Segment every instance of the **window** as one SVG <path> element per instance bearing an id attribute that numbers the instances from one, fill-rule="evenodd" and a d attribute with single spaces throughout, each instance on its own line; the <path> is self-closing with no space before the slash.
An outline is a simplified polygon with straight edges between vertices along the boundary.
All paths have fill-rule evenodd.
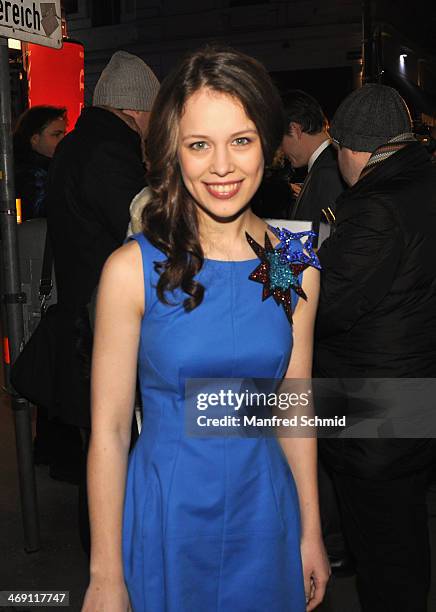
<path id="1" fill-rule="evenodd" d="M 95 27 L 119 24 L 120 22 L 120 10 L 121 0 L 109 0 L 106 2 L 101 2 L 101 0 L 93 0 L 92 5 L 92 26 Z"/>

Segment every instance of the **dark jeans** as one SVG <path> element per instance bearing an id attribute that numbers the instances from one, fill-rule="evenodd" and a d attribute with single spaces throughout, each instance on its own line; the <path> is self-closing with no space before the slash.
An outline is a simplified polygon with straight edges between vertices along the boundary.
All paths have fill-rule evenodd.
<path id="1" fill-rule="evenodd" d="M 428 473 L 423 471 L 390 481 L 375 481 L 356 478 L 345 474 L 334 473 L 334 481 L 340 503 L 343 528 L 352 554 L 356 562 L 357 586 L 363 612 L 426 612 L 428 594 L 430 586 L 430 552 L 425 494 L 427 489 Z"/>

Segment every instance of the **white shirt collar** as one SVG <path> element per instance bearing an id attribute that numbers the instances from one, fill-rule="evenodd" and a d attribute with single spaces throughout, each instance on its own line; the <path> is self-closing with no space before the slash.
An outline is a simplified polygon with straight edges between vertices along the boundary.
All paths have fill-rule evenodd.
<path id="1" fill-rule="evenodd" d="M 308 172 L 310 172 L 314 163 L 316 160 L 321 154 L 331 143 L 331 139 L 327 138 L 313 153 L 310 158 L 308 164 Z"/>

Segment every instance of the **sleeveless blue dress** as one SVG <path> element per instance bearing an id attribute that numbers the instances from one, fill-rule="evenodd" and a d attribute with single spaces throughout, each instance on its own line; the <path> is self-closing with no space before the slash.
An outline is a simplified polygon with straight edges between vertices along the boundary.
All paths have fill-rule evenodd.
<path id="1" fill-rule="evenodd" d="M 203 304 L 189 313 L 184 312 L 181 292 L 175 294 L 176 306 L 164 305 L 158 300 L 155 289 L 158 278 L 152 262 L 166 258 L 142 235 L 136 235 L 143 261 L 146 310 L 142 321 L 138 362 L 143 408 L 143 422 L 141 434 L 129 458 L 123 518 L 123 560 L 125 579 L 134 612 L 302 612 L 306 610 L 300 551 L 300 524 L 298 498 L 293 476 L 278 441 L 267 437 L 191 437 L 185 433 L 184 404 L 185 380 L 191 378 L 282 378 L 287 368 L 292 346 L 292 331 L 284 311 L 271 298 L 262 303 L 262 285 L 247 279 L 260 260 L 255 259 L 235 262 L 206 260 L 197 278 L 206 288 Z M 294 248 L 302 249 L 299 240 Z"/>

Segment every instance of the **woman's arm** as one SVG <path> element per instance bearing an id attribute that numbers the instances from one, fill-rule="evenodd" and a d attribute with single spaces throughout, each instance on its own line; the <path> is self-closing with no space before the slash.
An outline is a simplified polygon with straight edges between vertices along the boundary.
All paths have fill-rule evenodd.
<path id="1" fill-rule="evenodd" d="M 88 459 L 88 483 L 91 538 L 90 584 L 84 602 L 83 611 L 110 610 L 114 612 L 124 612 L 130 608 L 123 575 L 121 543 L 123 506 L 127 461 L 130 439 L 137 371 L 137 357 L 141 320 L 144 310 L 144 286 L 140 248 L 133 242 L 116 251 L 105 264 L 99 286 L 93 356 L 91 396 L 92 402 L 92 429 Z"/>
<path id="2" fill-rule="evenodd" d="M 310 599 L 307 610 L 312 610 L 322 601 L 330 572 L 327 557 L 322 541 L 318 499 L 317 474 L 317 441 L 314 433 L 313 437 L 302 438 L 290 437 L 280 437 L 279 440 L 288 461 L 296 483 L 299 499 L 302 529 L 301 546 L 306 597 Z M 299 299 L 293 317 L 293 346 L 291 358 L 285 378 L 306 380 L 309 387 L 312 371 L 314 323 L 318 304 L 320 277 L 318 270 L 311 267 L 304 272 L 302 285 L 308 300 Z"/>

